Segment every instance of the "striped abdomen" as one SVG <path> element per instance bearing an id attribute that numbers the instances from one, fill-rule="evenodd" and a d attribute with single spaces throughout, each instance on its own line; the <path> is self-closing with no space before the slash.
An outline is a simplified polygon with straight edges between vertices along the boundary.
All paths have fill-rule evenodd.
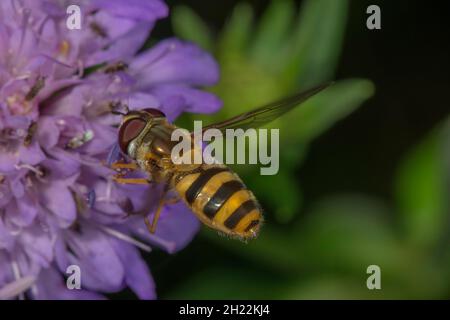
<path id="1" fill-rule="evenodd" d="M 250 190 L 247 189 L 238 176 L 225 166 L 219 165 L 201 165 L 198 169 L 193 172 L 178 175 L 174 180 L 174 187 L 189 206 L 202 222 L 211 227 L 230 235 L 246 239 L 251 238 L 256 236 L 262 221 L 262 214 L 258 203 Z"/>

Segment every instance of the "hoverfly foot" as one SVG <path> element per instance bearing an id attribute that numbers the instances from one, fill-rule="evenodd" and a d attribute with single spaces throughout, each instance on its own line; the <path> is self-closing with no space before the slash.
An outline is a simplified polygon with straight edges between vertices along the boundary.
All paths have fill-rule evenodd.
<path id="1" fill-rule="evenodd" d="M 112 177 L 113 181 L 114 181 L 121 184 L 140 184 L 147 185 L 151 183 L 148 179 L 142 178 L 122 178 L 123 175 L 118 174 L 118 175 Z"/>
<path id="2" fill-rule="evenodd" d="M 111 168 L 117 170 L 125 169 L 128 170 L 134 170 L 138 169 L 138 168 L 137 164 L 133 163 L 132 163 L 115 162 L 111 164 Z"/>

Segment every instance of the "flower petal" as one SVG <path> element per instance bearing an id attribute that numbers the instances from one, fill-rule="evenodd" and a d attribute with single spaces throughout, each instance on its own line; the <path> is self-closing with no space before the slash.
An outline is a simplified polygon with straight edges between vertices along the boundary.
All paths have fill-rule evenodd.
<path id="1" fill-rule="evenodd" d="M 145 108 L 158 108 L 160 107 L 160 103 L 158 99 L 153 95 L 148 93 L 141 92 L 137 92 L 128 96 L 128 103 L 131 111 L 132 110 L 139 110 Z"/>
<path id="2" fill-rule="evenodd" d="M 58 219 L 59 223 L 61 227 L 65 228 L 69 226 L 73 223 L 76 218 L 76 206 L 71 192 L 68 187 L 67 182 L 63 181 L 53 181 L 52 183 L 43 186 L 41 192 L 41 197 L 42 205 L 51 211 Z"/>
<path id="3" fill-rule="evenodd" d="M 139 79 L 138 88 L 142 90 L 157 85 L 170 83 L 174 84 L 197 85 L 210 85 L 214 84 L 218 81 L 219 73 L 219 69 L 217 64 L 211 55 L 193 44 L 175 39 L 170 39 L 161 42 L 153 48 L 141 54 L 131 62 L 130 67 L 131 72 Z"/>
<path id="4" fill-rule="evenodd" d="M 49 149 L 56 145 L 59 139 L 60 132 L 59 128 L 56 123 L 56 117 L 43 116 L 42 118 L 41 116 L 37 125 L 37 135 L 39 143 L 47 149 Z"/>
<path id="5" fill-rule="evenodd" d="M 0 152 L 0 172 L 7 173 L 5 172 L 10 172 L 15 170 L 15 165 L 17 162 L 17 158 L 13 153 L 7 152 Z"/>
<path id="6" fill-rule="evenodd" d="M 25 194 L 24 196 L 10 202 L 7 208 L 8 216 L 9 220 L 18 226 L 22 227 L 30 225 L 33 221 L 38 213 L 37 204 L 36 202 L 32 200 L 29 196 Z"/>
<path id="7" fill-rule="evenodd" d="M 213 113 L 218 111 L 222 106 L 222 101 L 213 94 L 200 90 L 181 85 L 160 85 L 150 90 L 150 91 L 161 103 L 161 110 L 163 110 L 170 121 L 173 121 L 182 111 L 186 111 L 196 113 Z"/>
<path id="8" fill-rule="evenodd" d="M 45 268 L 49 266 L 53 259 L 53 243 L 50 234 L 45 232 L 39 227 L 36 225 L 28 229 L 21 234 L 21 242 L 23 245 L 25 251 L 31 259 L 40 265 L 40 266 Z"/>
<path id="9" fill-rule="evenodd" d="M 89 291 L 76 289 L 72 290 L 68 289 L 68 288 L 63 278 L 56 270 L 52 268 L 48 268 L 41 271 L 37 282 L 37 295 L 35 298 L 39 300 L 71 300 L 75 299 L 82 300 L 89 300 L 104 299 L 104 297 L 98 294 Z"/>
<path id="10" fill-rule="evenodd" d="M 127 224 L 129 230 L 140 238 L 150 243 L 158 246 L 171 253 L 173 253 L 185 247 L 190 242 L 197 232 L 200 225 L 199 221 L 188 207 L 184 203 L 180 202 L 179 203 L 164 207 L 154 235 L 150 233 L 141 219 L 130 219 Z"/>
<path id="11" fill-rule="evenodd" d="M 139 24 L 117 39 L 109 46 L 107 50 L 98 51 L 96 54 L 90 56 L 90 57 L 87 61 L 87 65 L 92 65 L 106 61 L 128 60 L 130 58 L 140 49 L 145 42 L 152 26 L 147 23 L 141 23 Z"/>
<path id="12" fill-rule="evenodd" d="M 136 294 L 141 299 L 156 299 L 155 285 L 147 265 L 141 257 L 138 250 L 130 245 L 123 242 L 117 239 L 110 239 L 111 242 L 123 264 L 125 271 L 125 282 Z"/>
<path id="13" fill-rule="evenodd" d="M 78 173 L 80 168 L 80 163 L 73 158 L 69 156 L 61 150 L 56 148 L 51 151 L 48 151 L 48 154 L 52 156 L 52 158 L 48 158 L 41 163 L 49 172 L 51 179 L 56 179 L 58 180 L 67 178 L 72 176 Z"/>
<path id="14" fill-rule="evenodd" d="M 35 141 L 28 146 L 29 147 L 22 145 L 19 147 L 19 160 L 23 163 L 29 164 L 31 165 L 35 165 L 39 163 L 45 159 L 46 157 L 41 148 L 39 144 Z"/>
<path id="15" fill-rule="evenodd" d="M 108 152 L 113 145 L 117 140 L 117 129 L 110 126 L 97 123 L 93 122 L 91 125 L 91 129 L 93 133 L 93 139 L 84 144 L 79 150 L 90 155 L 96 155 Z"/>
<path id="16" fill-rule="evenodd" d="M 10 250 L 12 247 L 14 243 L 14 238 L 10 232 L 5 225 L 2 218 L 1 220 L 0 218 L 0 248 Z"/>
<path id="17" fill-rule="evenodd" d="M 87 224 L 81 225 L 81 232 L 68 231 L 66 239 L 70 249 L 75 253 L 69 259 L 71 264 L 78 265 L 82 271 L 82 287 L 87 289 L 108 292 L 115 292 L 123 288 L 124 284 L 125 271 L 119 258 L 108 240 L 108 236 L 104 234 L 97 229 Z"/>
<path id="18" fill-rule="evenodd" d="M 97 8 L 102 9 L 106 11 L 119 17 L 123 17 L 131 19 L 138 19 L 146 21 L 154 21 L 154 20 L 166 17 L 168 13 L 168 9 L 164 2 L 157 0 L 148 0 L 144 1 L 138 0 L 117 0 L 113 1 L 103 0 L 93 0 L 93 6 Z"/>

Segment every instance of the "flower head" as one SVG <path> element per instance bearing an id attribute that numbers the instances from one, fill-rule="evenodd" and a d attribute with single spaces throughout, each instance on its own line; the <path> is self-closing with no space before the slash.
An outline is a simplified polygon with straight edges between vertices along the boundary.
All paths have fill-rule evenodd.
<path id="1" fill-rule="evenodd" d="M 39 299 L 100 297 L 100 293 L 116 292 L 128 286 L 141 298 L 155 298 L 153 280 L 138 250 L 150 251 L 154 245 L 172 253 L 187 244 L 198 228 L 198 222 L 182 203 L 165 207 L 156 234 L 148 234 L 140 214 L 151 214 L 158 200 L 158 187 L 119 186 L 111 180 L 114 173 L 107 165 L 107 158 L 117 139 L 117 126 L 121 118 L 110 113 L 112 106 L 122 103 L 133 109 L 147 107 L 160 108 L 172 121 L 182 112 L 214 112 L 222 105 L 216 97 L 198 88 L 214 84 L 218 78 L 218 67 L 212 57 L 194 45 L 175 39 L 166 40 L 145 51 L 139 52 L 156 20 L 167 15 L 167 6 L 159 0 L 138 0 L 116 1 L 94 0 L 79 1 L 83 17 L 81 30 L 69 30 L 66 26 L 66 6 L 70 5 L 64 1 L 17 1 L 0 1 L 0 298 L 26 297 Z M 80 266 L 82 290 L 68 290 L 63 279 L 68 265 Z"/>

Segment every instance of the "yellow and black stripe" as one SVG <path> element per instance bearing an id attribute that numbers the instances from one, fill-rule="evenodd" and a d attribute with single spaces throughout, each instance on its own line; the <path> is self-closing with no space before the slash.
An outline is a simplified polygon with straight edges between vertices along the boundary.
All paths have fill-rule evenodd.
<path id="1" fill-rule="evenodd" d="M 175 181 L 175 188 L 201 221 L 213 228 L 233 236 L 237 236 L 243 238 L 251 238 L 256 236 L 261 223 L 262 217 L 260 207 L 251 191 L 247 189 L 238 176 L 225 166 L 221 165 L 202 165 L 192 172 L 178 176 Z"/>

